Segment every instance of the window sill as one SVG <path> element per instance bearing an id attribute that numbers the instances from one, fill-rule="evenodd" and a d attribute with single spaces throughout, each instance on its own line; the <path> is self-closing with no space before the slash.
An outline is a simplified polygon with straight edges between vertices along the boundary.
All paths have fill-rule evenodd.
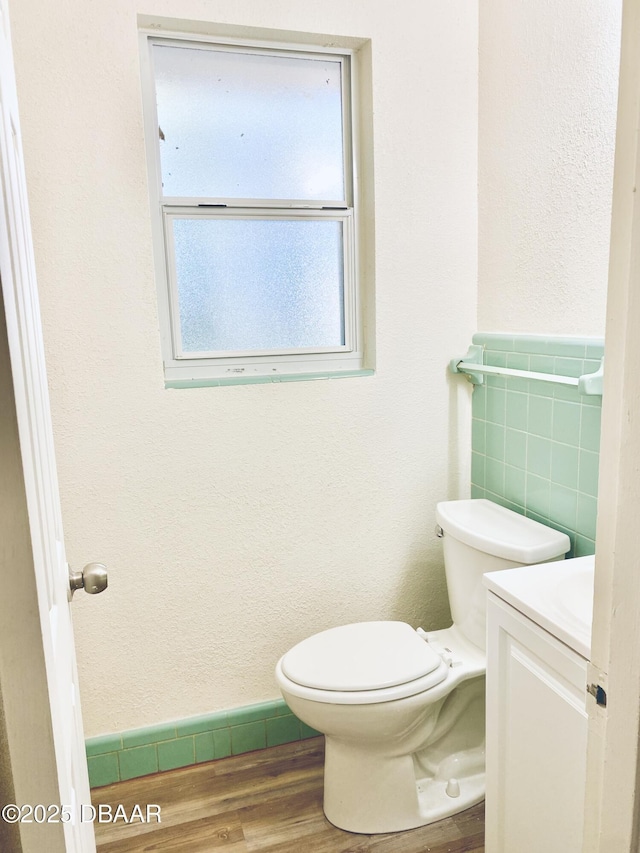
<path id="1" fill-rule="evenodd" d="M 275 376 L 246 376 L 248 375 L 230 377 L 216 378 L 165 379 L 165 388 L 199 388 L 238 385 L 279 383 L 299 381 L 309 381 L 370 376 L 375 374 L 374 369 L 359 369 L 349 371 L 329 372 L 280 374 Z"/>

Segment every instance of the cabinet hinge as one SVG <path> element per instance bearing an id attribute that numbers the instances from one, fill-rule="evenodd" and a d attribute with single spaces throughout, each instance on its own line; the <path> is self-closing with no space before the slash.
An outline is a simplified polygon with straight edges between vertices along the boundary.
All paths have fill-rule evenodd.
<path id="1" fill-rule="evenodd" d="M 593 683 L 586 686 L 587 692 L 595 698 L 597 705 L 604 707 L 608 706 L 607 705 L 607 695 L 605 690 L 598 684 Z"/>

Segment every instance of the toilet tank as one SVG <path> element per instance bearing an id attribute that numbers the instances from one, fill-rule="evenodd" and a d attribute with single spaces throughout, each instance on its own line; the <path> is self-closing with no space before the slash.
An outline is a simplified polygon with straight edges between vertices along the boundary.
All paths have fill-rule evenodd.
<path id="1" fill-rule="evenodd" d="M 442 531 L 445 569 L 451 612 L 454 624 L 473 644 L 485 650 L 486 617 L 485 590 L 482 583 L 483 574 L 487 572 L 563 559 L 570 548 L 570 541 L 567 535 L 485 499 L 438 502 L 436 512 L 437 522 Z"/>

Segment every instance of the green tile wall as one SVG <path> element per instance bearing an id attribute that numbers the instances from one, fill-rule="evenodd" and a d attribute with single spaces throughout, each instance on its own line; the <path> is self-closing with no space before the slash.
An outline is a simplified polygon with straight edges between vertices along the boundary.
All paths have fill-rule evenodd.
<path id="1" fill-rule="evenodd" d="M 516 377 L 485 376 L 484 384 L 474 386 L 472 402 L 472 497 L 485 497 L 567 533 L 571 540 L 571 556 L 594 554 L 596 521 L 601 408 L 601 396 L 581 396 L 576 388 Z M 597 370 L 604 352 L 602 339 L 566 338 L 478 333 L 472 342 L 483 347 L 485 364 L 577 377 Z"/>
<path id="2" fill-rule="evenodd" d="M 146 775 L 296 741 L 320 734 L 300 721 L 290 710 L 282 699 L 245 707 L 119 733 L 91 738 L 86 741 L 86 748 L 90 782 L 92 788 Z"/>

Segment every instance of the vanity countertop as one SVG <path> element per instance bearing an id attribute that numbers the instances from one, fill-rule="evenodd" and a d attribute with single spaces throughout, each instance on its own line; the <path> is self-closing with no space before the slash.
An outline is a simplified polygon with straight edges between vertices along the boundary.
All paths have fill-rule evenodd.
<path id="1" fill-rule="evenodd" d="M 515 568 L 484 574 L 485 587 L 588 660 L 590 659 L 593 597 L 594 556 L 586 556 L 559 561 Z"/>

